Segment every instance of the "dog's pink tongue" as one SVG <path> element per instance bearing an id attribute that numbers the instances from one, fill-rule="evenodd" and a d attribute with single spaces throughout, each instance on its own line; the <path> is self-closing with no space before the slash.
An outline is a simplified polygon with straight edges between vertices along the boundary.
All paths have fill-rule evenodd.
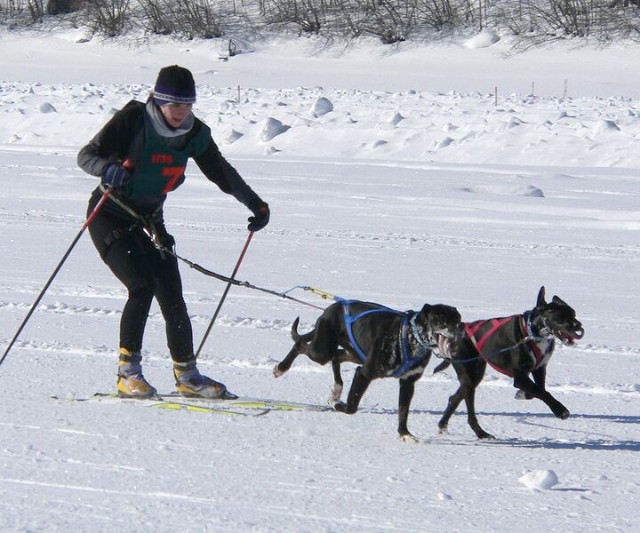
<path id="1" fill-rule="evenodd" d="M 439 335 L 438 338 L 438 347 L 441 355 L 448 358 L 451 357 L 451 340 L 443 336 Z"/>
<path id="2" fill-rule="evenodd" d="M 584 335 L 584 330 L 578 330 L 572 333 L 564 332 L 561 333 L 560 337 L 563 343 L 568 346 L 573 346 L 576 340 L 580 340 Z"/>

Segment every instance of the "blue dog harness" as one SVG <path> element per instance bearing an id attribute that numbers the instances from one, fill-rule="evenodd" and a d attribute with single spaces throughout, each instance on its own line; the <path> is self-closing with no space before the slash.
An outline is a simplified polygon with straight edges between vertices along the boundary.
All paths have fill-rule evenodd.
<path id="1" fill-rule="evenodd" d="M 363 363 L 367 361 L 367 356 L 357 342 L 353 333 L 353 324 L 359 320 L 367 316 L 378 313 L 391 313 L 400 316 L 405 316 L 399 334 L 399 338 L 401 349 L 401 359 L 400 364 L 391 374 L 392 377 L 400 378 L 407 373 L 422 365 L 430 357 L 431 353 L 430 345 L 422 337 L 417 327 L 416 320 L 418 313 L 412 311 L 404 312 L 399 311 L 389 308 L 383 306 L 367 310 L 355 316 L 351 314 L 350 304 L 361 302 L 354 300 L 346 300 L 339 298 L 335 299 L 342 304 L 346 329 L 352 345 L 354 349 Z M 408 337 L 410 328 L 421 348 L 412 354 Z"/>

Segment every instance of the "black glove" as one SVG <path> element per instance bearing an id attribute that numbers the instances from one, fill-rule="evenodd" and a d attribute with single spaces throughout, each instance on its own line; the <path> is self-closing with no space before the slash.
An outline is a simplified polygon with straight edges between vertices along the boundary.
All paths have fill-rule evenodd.
<path id="1" fill-rule="evenodd" d="M 173 236 L 167 232 L 166 228 L 162 222 L 155 224 L 154 230 L 154 240 L 157 246 L 162 249 L 165 249 L 171 252 L 175 252 L 175 240 Z"/>
<path id="2" fill-rule="evenodd" d="M 268 204 L 264 202 L 260 202 L 256 207 L 251 209 L 254 215 L 254 216 L 248 218 L 249 223 L 248 230 L 253 232 L 258 231 L 262 229 L 268 224 L 270 217 L 270 212 Z"/>
<path id="3" fill-rule="evenodd" d="M 111 162 L 106 168 L 102 177 L 101 182 L 106 185 L 108 185 L 112 188 L 116 189 L 127 185 L 131 182 L 133 175 L 126 167 Z"/>

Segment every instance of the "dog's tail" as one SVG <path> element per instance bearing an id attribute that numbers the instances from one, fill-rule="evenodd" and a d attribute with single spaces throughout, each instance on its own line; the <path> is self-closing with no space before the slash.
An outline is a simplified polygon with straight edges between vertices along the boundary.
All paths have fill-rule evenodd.
<path id="1" fill-rule="evenodd" d="M 434 369 L 433 374 L 440 372 L 444 370 L 450 366 L 451 362 L 451 361 L 447 359 L 448 360 L 444 360 Z"/>
<path id="2" fill-rule="evenodd" d="M 297 317 L 294 321 L 292 325 L 291 332 L 291 336 L 294 342 L 296 342 L 300 339 L 300 335 L 297 330 L 298 324 L 299 326 L 300 317 Z"/>
<path id="3" fill-rule="evenodd" d="M 294 321 L 292 325 L 291 332 L 291 336 L 294 342 L 302 341 L 304 342 L 308 342 L 313 339 L 314 334 L 314 330 L 307 333 L 303 334 L 298 333 L 297 329 L 299 324 L 300 319 L 298 316 Z"/>

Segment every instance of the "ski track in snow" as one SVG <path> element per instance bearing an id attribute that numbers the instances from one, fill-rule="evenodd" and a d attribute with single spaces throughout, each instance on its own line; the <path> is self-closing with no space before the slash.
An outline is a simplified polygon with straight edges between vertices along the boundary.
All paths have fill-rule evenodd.
<path id="1" fill-rule="evenodd" d="M 292 321 L 276 319 L 266 320 L 261 318 L 242 316 L 236 316 L 220 314 L 215 325 L 220 327 L 279 331 L 290 332 Z M 122 313 L 120 309 L 106 308 L 94 308 L 56 302 L 51 304 L 40 304 L 36 309 L 38 313 L 48 313 L 82 317 L 97 318 L 112 317 L 119 321 Z M 640 349 L 628 346 L 604 345 L 598 345 L 590 343 L 586 343 L 579 347 L 580 352 L 587 353 L 595 353 L 608 356 L 623 356 L 640 357 Z M 25 314 L 29 311 L 32 305 L 27 302 L 0 302 L 0 311 L 9 312 L 16 312 L 20 315 Z M 208 325 L 211 319 L 210 315 L 190 314 L 193 323 Z M 160 324 L 164 323 L 161 313 L 153 312 L 149 314 L 149 321 Z M 299 331 L 306 331 L 313 328 L 313 324 L 302 321 L 299 327 Z M 630 325 L 634 325 L 636 320 L 633 316 L 626 319 Z M 207 303 L 211 300 L 205 299 L 203 303 Z M 119 300 L 124 305 L 124 298 Z M 48 349 L 42 345 L 41 349 Z M 105 297 L 101 293 L 100 298 Z M 29 290 L 26 294 L 31 294 Z"/>
<path id="2" fill-rule="evenodd" d="M 588 395 L 607 396 L 620 395 L 626 399 L 636 401 L 640 400 L 640 383 L 616 383 L 571 381 L 564 384 L 559 384 L 553 380 L 553 370 L 547 388 L 554 393 L 576 393 Z M 15 345 L 15 349 L 35 354 L 40 352 L 51 353 L 58 357 L 105 357 L 110 360 L 114 357 L 112 348 L 104 345 L 82 346 L 56 341 L 49 342 L 19 341 Z M 270 373 L 274 366 L 280 359 L 269 356 L 257 357 L 251 354 L 248 358 L 216 356 L 214 366 L 243 369 L 266 370 Z M 295 363 L 295 372 L 326 375 L 327 387 L 330 382 L 329 369 L 313 363 L 302 357 Z M 512 388 L 512 382 L 489 369 L 481 386 L 485 387 Z M 634 358 L 640 357 L 640 350 L 620 348 L 603 347 L 598 350 L 614 357 L 628 355 Z M 454 374 L 432 376 L 428 370 L 421 382 L 433 383 L 455 382 Z M 147 362 L 154 362 L 161 365 L 168 362 L 166 354 L 156 355 L 145 351 L 144 356 Z M 572 349 L 571 358 L 580 359 L 586 351 L 594 351 L 593 347 L 588 346 L 582 349 Z M 352 365 L 345 365 L 343 372 L 348 375 L 356 368 Z M 243 319 L 234 324 L 247 327 L 249 320 Z M 431 371 L 439 361 L 434 357 L 430 367 Z M 221 325 L 230 326 L 221 319 Z M 205 359 L 205 364 L 212 364 Z M 287 353 L 283 350 L 282 357 Z"/>
<path id="3" fill-rule="evenodd" d="M 317 231 L 286 229 L 269 229 L 270 235 L 285 242 L 298 242 L 302 240 L 313 240 L 316 247 L 332 243 L 345 241 L 344 245 L 366 243 L 384 246 L 422 247 L 427 249 L 444 246 L 454 248 L 469 248 L 511 250 L 522 250 L 534 253 L 549 253 L 559 255 L 578 254 L 587 258 L 596 258 L 612 256 L 621 256 L 625 258 L 640 258 L 640 245 L 631 243 L 612 246 L 554 244 L 534 242 L 516 242 L 494 241 L 478 238 L 465 238 L 424 234 L 413 231 L 402 233 L 355 232 L 349 229 L 325 231 Z M 47 225 L 58 224 L 65 228 L 71 225 L 81 225 L 84 219 L 81 215 L 57 215 L 46 212 L 26 213 L 0 213 L 0 224 L 14 225 L 18 222 L 32 223 L 41 222 Z M 212 233 L 234 235 L 238 233 L 238 229 L 212 224 L 204 225 L 176 222 L 171 225 L 181 231 L 207 234 Z M 606 212 L 606 216 L 611 223 L 611 216 L 623 225 L 630 223 L 629 230 L 640 221 L 640 215 L 633 213 L 618 213 Z"/>

